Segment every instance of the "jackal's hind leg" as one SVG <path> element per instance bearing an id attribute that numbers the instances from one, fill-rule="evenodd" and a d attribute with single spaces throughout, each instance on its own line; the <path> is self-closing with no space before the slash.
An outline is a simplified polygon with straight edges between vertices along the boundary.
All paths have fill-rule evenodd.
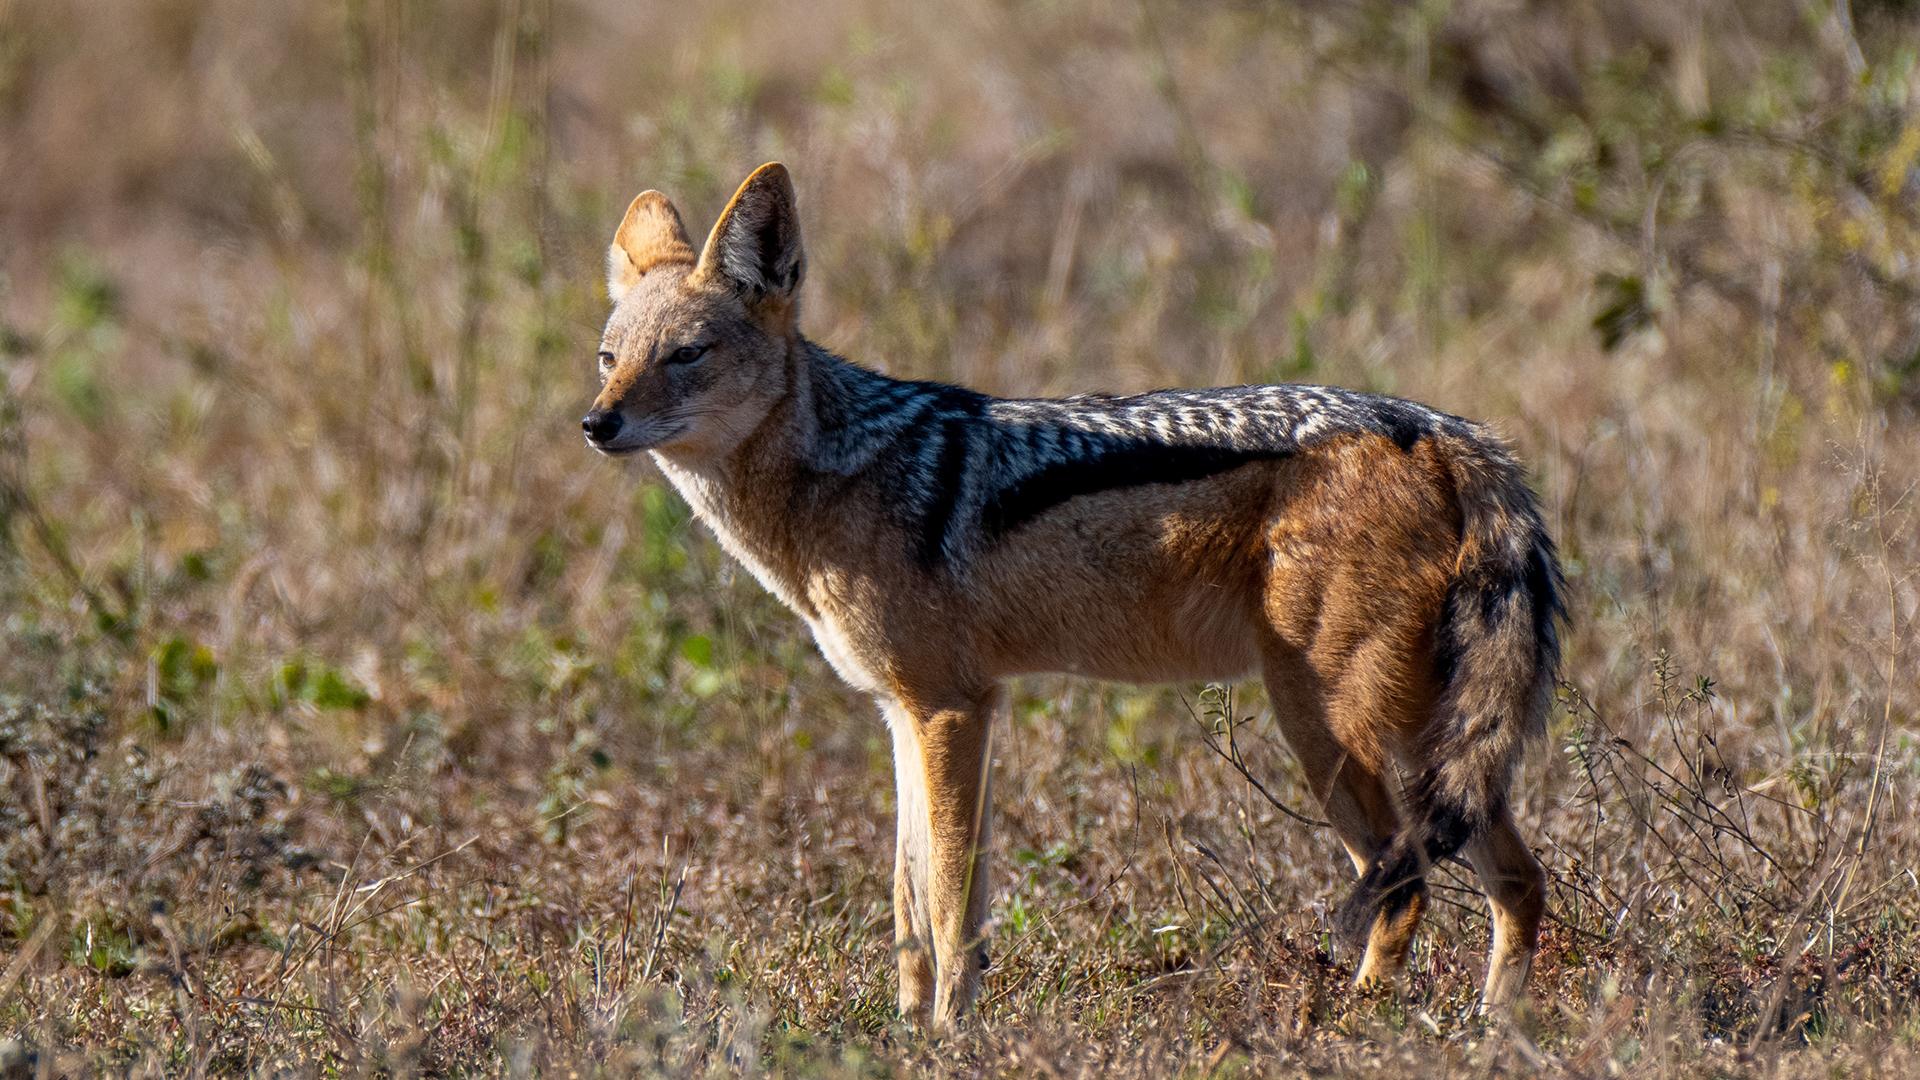
<path id="1" fill-rule="evenodd" d="M 1508 808 L 1502 806 L 1491 825 L 1468 844 L 1465 851 L 1488 896 L 1494 914 L 1489 967 L 1483 991 L 1482 1009 L 1491 1012 L 1507 1010 L 1523 995 L 1545 908 L 1546 874 L 1520 834 Z"/>
<path id="2" fill-rule="evenodd" d="M 1322 803 L 1358 874 L 1363 876 L 1397 826 L 1397 813 L 1383 776 L 1350 762 L 1339 773 Z M 1372 923 L 1355 976 L 1355 985 L 1365 988 L 1383 986 L 1391 982 L 1405 962 L 1428 899 L 1423 878 L 1404 882 L 1396 902 L 1385 905 Z"/>
<path id="3" fill-rule="evenodd" d="M 1356 753 L 1336 738 L 1319 680 L 1293 657 L 1269 656 L 1265 673 L 1271 704 L 1279 727 L 1302 767 L 1311 788 L 1358 874 L 1364 874 L 1371 862 L 1399 827 L 1399 816 L 1384 777 L 1384 763 L 1367 760 L 1367 755 Z M 1388 983 L 1404 962 L 1426 903 L 1425 881 L 1412 881 L 1402 891 L 1401 902 L 1384 909 L 1371 928 L 1356 974 L 1356 985 L 1367 987 Z"/>

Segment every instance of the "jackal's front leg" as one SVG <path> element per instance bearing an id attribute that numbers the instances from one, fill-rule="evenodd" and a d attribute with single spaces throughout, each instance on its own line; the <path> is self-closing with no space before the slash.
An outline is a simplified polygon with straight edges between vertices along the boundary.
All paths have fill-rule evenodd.
<path id="1" fill-rule="evenodd" d="M 894 877 L 895 952 L 898 974 L 898 999 L 901 1015 L 914 1025 L 925 1025 L 932 1003 L 934 988 L 934 963 L 931 913 L 928 904 L 930 847 L 930 825 L 926 788 L 926 775 L 918 734 L 918 724 L 909 712 L 890 704 L 884 711 L 893 736 L 896 781 L 897 835 Z"/>
<path id="2" fill-rule="evenodd" d="M 927 1005 L 923 990 L 926 968 L 920 942 L 931 943 L 932 1024 L 935 1029 L 952 1028 L 972 1005 L 978 993 L 984 950 L 982 932 L 988 905 L 987 860 L 990 729 L 996 698 L 991 695 L 968 707 L 892 710 L 889 716 L 895 727 L 896 775 L 900 790 L 900 847 L 896 861 L 896 928 L 909 936 L 900 949 L 901 1005 L 910 1018 Z M 917 779 L 921 806 L 914 806 L 908 791 Z"/>

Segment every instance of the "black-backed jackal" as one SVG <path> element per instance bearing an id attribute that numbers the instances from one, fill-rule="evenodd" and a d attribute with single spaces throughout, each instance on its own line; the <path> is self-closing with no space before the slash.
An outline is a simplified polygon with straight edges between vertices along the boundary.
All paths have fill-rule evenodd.
<path id="1" fill-rule="evenodd" d="M 646 451 L 731 553 L 807 622 L 835 670 L 878 700 L 893 734 L 898 803 L 895 902 L 900 1009 L 911 1019 L 951 1026 L 976 998 L 983 960 L 991 727 L 1007 676 L 1054 671 L 1130 681 L 1265 679 L 1276 718 L 1360 876 L 1336 920 L 1348 938 L 1365 943 L 1359 981 L 1388 979 L 1403 960 L 1427 897 L 1423 875 L 1431 862 L 1464 851 L 1492 900 L 1494 941 L 1483 1001 L 1500 1008 L 1522 994 L 1544 907 L 1544 876 L 1509 814 L 1508 787 L 1525 742 L 1543 731 L 1558 654 L 1560 570 L 1533 497 L 1509 451 L 1481 426 L 1403 400 L 1324 387 L 1286 385 L 1011 401 L 953 386 L 896 380 L 840 359 L 799 334 L 796 301 L 805 265 L 791 181 L 783 166 L 769 163 L 745 180 L 697 254 L 669 200 L 649 190 L 632 201 L 609 250 L 610 314 L 598 356 L 603 389 L 582 423 L 589 445 L 608 456 Z M 1411 778 L 1402 819 L 1388 781 L 1397 766 Z"/>

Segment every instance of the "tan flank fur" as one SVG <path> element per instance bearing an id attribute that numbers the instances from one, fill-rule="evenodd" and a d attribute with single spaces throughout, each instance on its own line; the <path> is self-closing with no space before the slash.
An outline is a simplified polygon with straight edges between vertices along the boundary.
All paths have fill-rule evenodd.
<path id="1" fill-rule="evenodd" d="M 977 997 L 984 961 L 991 732 L 1008 676 L 1056 671 L 1131 682 L 1264 678 L 1277 720 L 1360 877 L 1337 922 L 1364 949 L 1360 982 L 1387 980 L 1402 962 L 1424 906 L 1430 861 L 1464 852 L 1491 898 L 1494 933 L 1484 1004 L 1503 1008 L 1522 994 L 1544 907 L 1544 875 L 1508 812 L 1507 789 L 1525 742 L 1542 731 L 1558 655 L 1559 569 L 1518 464 L 1483 427 L 1406 401 L 1325 387 L 1240 387 L 1115 397 L 1007 400 L 945 385 L 894 380 L 836 357 L 799 334 L 797 298 L 805 268 L 793 187 L 779 163 L 753 172 L 727 206 L 698 255 L 668 199 L 650 190 L 633 201 L 610 249 L 608 283 L 615 304 L 600 347 L 601 392 L 583 423 L 590 446 L 611 456 L 647 451 L 722 543 L 808 624 L 835 670 L 877 700 L 893 735 L 898 801 L 895 901 L 900 1010 L 941 1029 L 957 1023 Z"/>

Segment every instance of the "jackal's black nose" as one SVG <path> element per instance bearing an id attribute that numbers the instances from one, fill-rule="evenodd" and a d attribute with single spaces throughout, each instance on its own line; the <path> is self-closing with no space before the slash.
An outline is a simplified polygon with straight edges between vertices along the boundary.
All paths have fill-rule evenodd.
<path id="1" fill-rule="evenodd" d="M 613 410 L 594 410 L 585 415 L 582 421 L 582 430 L 591 441 L 602 443 L 612 440 L 620 431 L 623 421 L 620 413 Z"/>

